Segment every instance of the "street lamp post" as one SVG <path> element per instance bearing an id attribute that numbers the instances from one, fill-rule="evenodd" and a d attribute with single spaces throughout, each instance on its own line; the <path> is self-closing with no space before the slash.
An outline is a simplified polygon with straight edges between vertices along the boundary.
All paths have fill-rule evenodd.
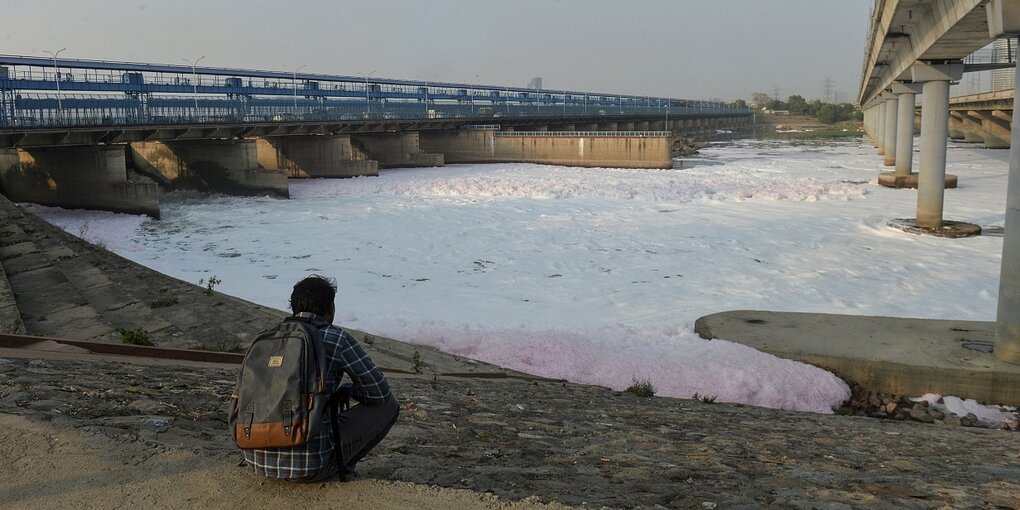
<path id="1" fill-rule="evenodd" d="M 296 116 L 297 110 L 297 95 L 296 76 L 297 72 L 298 72 L 305 67 L 305 65 L 301 65 L 292 72 L 292 80 L 293 98 L 294 112 Z"/>
<path id="2" fill-rule="evenodd" d="M 668 126 L 669 122 L 668 118 L 670 107 L 670 101 L 667 97 L 666 102 L 665 117 L 664 130 L 668 130 L 671 131 Z"/>
<path id="3" fill-rule="evenodd" d="M 376 73 L 376 69 L 367 74 L 357 73 L 364 78 L 365 82 L 365 88 L 366 102 L 367 112 L 370 117 L 371 115 L 371 108 L 370 95 L 369 78 Z"/>
<path id="4" fill-rule="evenodd" d="M 189 59 L 185 58 L 181 59 L 187 62 L 192 69 L 193 73 L 193 88 L 194 110 L 193 117 L 197 117 L 198 112 L 197 89 L 197 83 L 198 85 L 196 67 L 201 60 L 206 57 L 203 55 L 193 62 Z"/>
<path id="5" fill-rule="evenodd" d="M 53 61 L 55 72 L 55 79 L 57 95 L 58 109 L 58 120 L 62 122 L 63 120 L 62 105 L 60 87 L 60 80 L 59 71 L 57 63 L 57 56 L 62 52 L 66 50 L 66 48 L 62 48 L 56 52 L 46 51 L 43 52 L 50 54 Z"/>

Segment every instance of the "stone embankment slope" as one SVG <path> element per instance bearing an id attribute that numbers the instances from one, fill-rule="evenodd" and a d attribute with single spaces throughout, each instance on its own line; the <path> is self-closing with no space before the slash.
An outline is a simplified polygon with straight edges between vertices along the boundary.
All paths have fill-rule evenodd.
<path id="1" fill-rule="evenodd" d="M 353 483 L 300 486 L 258 480 L 236 465 L 238 456 L 225 432 L 225 407 L 236 372 L 232 366 L 62 353 L 0 349 L 0 458 L 9 459 L 0 470 L 0 508 L 96 508 L 114 506 L 180 508 L 245 506 L 260 508 L 360 500 L 373 507 L 502 508 L 508 499 L 523 507 L 559 506 L 633 508 L 1020 508 L 1020 433 L 783 411 L 679 399 L 643 398 L 599 388 L 545 380 L 504 377 L 501 370 L 421 348 L 416 374 L 411 345 L 376 338 L 369 347 L 385 368 L 402 403 L 401 417 L 390 436 L 361 466 L 362 480 Z M 65 310 L 75 310 L 75 325 L 98 339 L 112 339 L 111 329 L 140 327 L 141 322 L 121 323 L 107 302 L 145 304 L 155 317 L 168 324 L 152 334 L 167 345 L 185 346 L 203 330 L 202 318 L 215 326 L 234 319 L 250 335 L 282 314 L 157 274 L 70 238 L 30 216 L 4 206 L 0 230 L 22 232 L 3 235 L 3 263 L 29 333 L 71 331 L 45 324 Z M 78 259 L 80 271 L 106 278 L 110 295 L 94 301 L 72 271 L 59 264 Z M 57 284 L 70 296 L 61 308 L 47 311 L 34 293 L 44 291 Z M 151 307 L 151 302 L 163 295 L 179 296 L 176 306 Z M 25 284 L 34 270 L 48 275 L 39 289 Z M 38 265 L 18 260 L 15 249 L 33 253 Z M 191 307 L 219 309 L 208 317 Z"/>

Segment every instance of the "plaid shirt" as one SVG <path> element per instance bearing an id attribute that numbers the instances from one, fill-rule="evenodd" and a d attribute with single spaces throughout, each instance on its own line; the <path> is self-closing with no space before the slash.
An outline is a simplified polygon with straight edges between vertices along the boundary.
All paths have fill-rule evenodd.
<path id="1" fill-rule="evenodd" d="M 322 317 L 308 312 L 300 312 L 295 317 L 310 319 L 312 325 L 323 331 L 327 365 L 326 388 L 333 388 L 333 392 L 343 391 L 359 402 L 365 404 L 381 403 L 391 394 L 388 382 L 357 341 L 342 329 L 327 323 Z M 254 468 L 256 474 L 272 478 L 294 479 L 315 475 L 328 464 L 334 451 L 334 443 L 331 432 L 331 417 L 325 412 L 317 436 L 311 437 L 303 446 L 265 449 L 248 449 L 242 450 L 245 461 Z M 353 382 L 340 385 L 345 372 Z"/>

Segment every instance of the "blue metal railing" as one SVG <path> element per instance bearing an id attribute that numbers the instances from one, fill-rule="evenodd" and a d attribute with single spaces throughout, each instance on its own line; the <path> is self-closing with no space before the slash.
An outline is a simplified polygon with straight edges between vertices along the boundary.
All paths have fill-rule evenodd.
<path id="1" fill-rule="evenodd" d="M 677 116 L 707 112 L 745 114 L 750 110 L 730 108 L 721 102 L 655 97 L 437 82 L 428 82 L 287 72 L 60 59 L 0 55 L 0 127 L 28 128 L 62 126 L 217 123 L 230 122 L 334 121 L 364 119 L 417 119 L 645 115 Z"/>

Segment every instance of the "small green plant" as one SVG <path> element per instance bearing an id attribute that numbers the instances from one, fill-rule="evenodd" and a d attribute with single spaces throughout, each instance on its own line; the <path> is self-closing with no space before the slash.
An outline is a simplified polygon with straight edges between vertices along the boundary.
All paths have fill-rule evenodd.
<path id="1" fill-rule="evenodd" d="M 373 345 L 375 341 L 375 335 L 365 334 L 363 338 L 363 342 L 367 345 Z"/>
<path id="2" fill-rule="evenodd" d="M 628 387 L 625 391 L 640 397 L 651 397 L 655 395 L 655 390 L 649 379 L 639 380 L 634 378 L 631 386 Z"/>
<path id="3" fill-rule="evenodd" d="M 717 396 L 702 396 L 697 392 L 692 395 L 692 400 L 700 400 L 702 403 L 709 404 L 715 403 Z"/>
<path id="4" fill-rule="evenodd" d="M 421 374 L 423 366 L 420 353 L 416 348 L 412 356 L 412 362 L 411 367 L 413 372 L 417 374 Z"/>
<path id="5" fill-rule="evenodd" d="M 212 295 L 216 286 L 223 282 L 215 275 L 209 277 L 208 281 L 203 280 L 205 279 L 200 279 L 198 283 L 201 285 L 205 284 L 206 288 L 205 293 L 207 295 Z"/>
<path id="6" fill-rule="evenodd" d="M 150 339 L 149 332 L 140 327 L 133 330 L 118 328 L 116 330 L 121 336 L 121 340 L 123 343 L 142 346 L 155 346 L 156 344 Z"/>

